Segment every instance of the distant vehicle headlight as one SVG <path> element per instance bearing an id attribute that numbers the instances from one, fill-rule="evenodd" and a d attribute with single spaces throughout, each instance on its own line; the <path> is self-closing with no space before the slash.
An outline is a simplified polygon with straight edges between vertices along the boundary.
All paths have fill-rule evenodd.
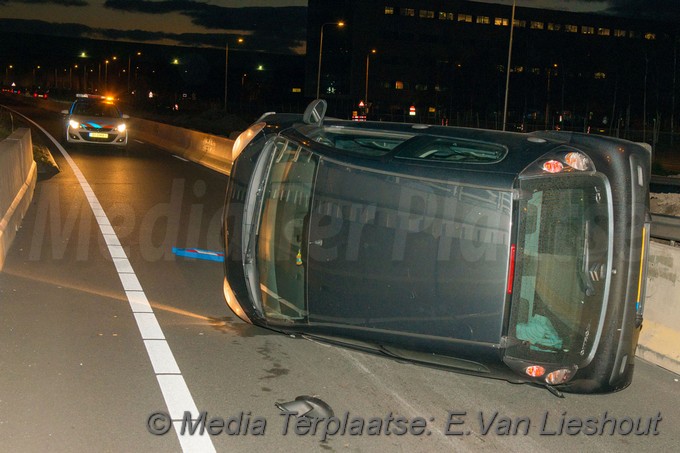
<path id="1" fill-rule="evenodd" d="M 69 125 L 71 128 L 78 129 L 80 125 L 79 124 L 77 121 L 73 120 L 69 120 Z"/>
<path id="2" fill-rule="evenodd" d="M 117 130 L 122 133 L 123 132 L 126 130 L 126 126 L 123 122 L 123 124 L 119 124 L 117 127 Z"/>

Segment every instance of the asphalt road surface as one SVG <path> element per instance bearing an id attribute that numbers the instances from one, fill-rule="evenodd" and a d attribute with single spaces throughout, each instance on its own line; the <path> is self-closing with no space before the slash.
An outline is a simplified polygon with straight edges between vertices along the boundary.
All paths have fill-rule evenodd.
<path id="1" fill-rule="evenodd" d="M 541 389 L 397 362 L 390 359 L 282 335 L 245 324 L 230 314 L 222 295 L 222 264 L 174 256 L 172 246 L 220 250 L 220 218 L 227 178 L 132 138 L 127 150 L 67 147 L 63 151 L 34 126 L 33 136 L 49 146 L 62 172 L 38 182 L 33 201 L 0 275 L 0 452 L 22 452 L 323 451 L 557 451 L 675 451 L 680 441 L 680 383 L 676 375 L 638 359 L 633 385 L 623 391 L 608 395 L 568 395 L 562 400 Z M 338 419 L 312 427 L 297 424 L 274 405 L 303 395 L 316 396 L 330 405 Z M 61 134 L 61 117 L 52 113 L 14 104 L 15 108 L 57 139 Z M 199 435 L 199 422 L 182 422 L 184 410 L 203 415 L 212 434 Z M 176 419 L 174 427 L 168 425 L 168 416 Z"/>

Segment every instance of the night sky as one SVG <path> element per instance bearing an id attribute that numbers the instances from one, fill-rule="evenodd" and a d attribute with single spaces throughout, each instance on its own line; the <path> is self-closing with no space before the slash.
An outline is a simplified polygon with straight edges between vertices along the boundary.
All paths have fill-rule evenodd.
<path id="1" fill-rule="evenodd" d="M 307 0 L 72 0 L 0 0 L 0 27 L 7 32 L 31 32 L 40 34 L 175 45 L 221 47 L 227 39 L 243 37 L 251 50 L 264 50 L 280 53 L 305 53 Z M 554 9 L 578 12 L 592 12 L 642 18 L 659 18 L 680 22 L 680 0 L 517 0 L 518 6 Z M 512 4 L 512 0 L 479 0 L 489 3 Z"/>

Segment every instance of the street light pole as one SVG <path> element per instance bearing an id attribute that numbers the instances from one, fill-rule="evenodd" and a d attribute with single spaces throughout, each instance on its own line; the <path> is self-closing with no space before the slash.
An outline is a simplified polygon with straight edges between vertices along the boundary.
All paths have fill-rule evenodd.
<path id="1" fill-rule="evenodd" d="M 550 112 L 550 87 L 553 68 L 557 68 L 559 66 L 556 64 L 554 64 L 548 68 L 548 78 L 547 82 L 546 101 L 545 122 L 544 127 L 547 131 L 548 127 L 548 123 Z"/>
<path id="2" fill-rule="evenodd" d="M 502 130 L 505 131 L 507 122 L 508 99 L 509 91 L 510 74 L 512 51 L 513 39 L 514 23 L 516 4 L 516 0 L 513 0 L 510 29 L 510 33 L 507 64 L 506 71 L 506 83 L 504 103 L 503 119 Z"/>
<path id="3" fill-rule="evenodd" d="M 227 90 L 228 86 L 228 72 L 229 50 L 229 44 L 228 39 L 225 46 L 225 70 L 224 93 L 224 109 L 226 113 L 227 108 L 228 92 Z M 237 41 L 239 44 L 244 42 L 243 38 L 238 38 Z"/>
<path id="4" fill-rule="evenodd" d="M 366 56 L 366 71 L 365 90 L 365 94 L 364 101 L 367 108 L 368 106 L 368 96 L 369 74 L 369 60 L 370 54 L 374 54 L 376 53 L 376 49 L 372 49 Z"/>
<path id="5" fill-rule="evenodd" d="M 128 95 L 130 94 L 131 84 L 131 58 L 132 54 L 128 54 L 128 59 L 127 80 L 127 89 Z M 137 51 L 139 52 L 136 52 L 136 56 L 140 56 L 141 52 Z"/>
<path id="6" fill-rule="evenodd" d="M 229 49 L 229 45 L 228 40 L 225 47 L 225 71 L 224 94 L 224 107 L 225 113 L 227 110 L 227 106 L 228 94 L 227 88 L 228 90 L 228 69 Z"/>
<path id="7" fill-rule="evenodd" d="M 317 79 L 316 94 L 316 99 L 319 99 L 320 95 L 320 85 L 321 63 L 322 59 L 323 37 L 323 32 L 324 26 L 329 25 L 335 25 L 342 28 L 345 24 L 342 20 L 338 22 L 330 22 L 322 24 L 320 28 L 319 56 L 318 57 Z"/>

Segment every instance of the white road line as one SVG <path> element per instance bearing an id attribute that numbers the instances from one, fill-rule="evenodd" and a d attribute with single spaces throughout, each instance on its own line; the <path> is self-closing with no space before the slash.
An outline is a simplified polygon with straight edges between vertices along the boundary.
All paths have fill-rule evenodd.
<path id="1" fill-rule="evenodd" d="M 38 124 L 20 113 L 12 110 L 16 114 L 22 117 L 39 129 L 50 139 L 65 158 L 79 182 L 91 207 L 112 258 L 135 319 L 169 412 L 182 450 L 186 452 L 216 452 L 215 448 L 209 435 L 198 435 L 180 434 L 181 422 L 185 411 L 190 411 L 193 419 L 198 419 L 199 413 L 177 363 L 139 281 L 103 209 L 85 177 L 69 154 L 54 137 Z"/>

